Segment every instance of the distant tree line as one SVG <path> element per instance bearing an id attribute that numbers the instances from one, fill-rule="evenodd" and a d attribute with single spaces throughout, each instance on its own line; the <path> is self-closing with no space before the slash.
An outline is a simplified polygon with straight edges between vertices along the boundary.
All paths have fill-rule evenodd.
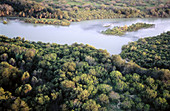
<path id="1" fill-rule="evenodd" d="M 42 19 L 43 18 L 49 19 L 66 20 L 71 22 L 78 21 L 96 19 L 103 19 L 120 18 L 124 18 L 141 17 L 139 18 L 148 17 L 169 17 L 170 15 L 170 6 L 168 1 L 166 2 L 160 0 L 158 1 L 150 0 L 146 1 L 142 0 L 136 1 L 127 0 L 103 1 L 105 0 L 97 1 L 90 1 L 90 3 L 87 1 L 81 2 L 83 1 L 75 0 L 70 0 L 70 2 L 65 1 L 61 0 L 57 1 L 53 0 L 49 1 L 26 0 L 2 0 L 4 1 L 0 1 L 0 15 L 1 17 L 8 16 L 16 16 L 30 18 Z M 38 22 L 36 23 L 42 23 L 40 22 L 36 21 Z"/>

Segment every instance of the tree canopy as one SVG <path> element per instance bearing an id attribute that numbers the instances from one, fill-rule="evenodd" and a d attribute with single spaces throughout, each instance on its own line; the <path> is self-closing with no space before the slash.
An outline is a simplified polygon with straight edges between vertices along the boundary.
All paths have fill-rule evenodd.
<path id="1" fill-rule="evenodd" d="M 152 110 L 158 110 L 165 111 L 169 109 L 169 96 L 170 98 L 169 89 L 169 69 L 148 68 L 143 68 L 133 62 L 126 62 L 118 55 L 111 55 L 105 50 L 95 48 L 89 45 L 79 44 L 75 43 L 71 45 L 62 45 L 54 43 L 47 43 L 30 41 L 20 38 L 22 37 L 9 38 L 4 36 L 0 36 L 0 110 L 22 110 L 26 111 L 31 110 L 31 111 L 48 110 L 60 110 L 91 111 L 122 110 L 143 110 L 147 111 Z M 160 35 L 162 41 L 167 42 L 166 38 L 169 34 L 169 32 Z M 141 39 L 142 42 L 152 42 L 150 38 L 146 38 L 146 40 Z M 153 39 L 157 39 L 154 36 Z"/>

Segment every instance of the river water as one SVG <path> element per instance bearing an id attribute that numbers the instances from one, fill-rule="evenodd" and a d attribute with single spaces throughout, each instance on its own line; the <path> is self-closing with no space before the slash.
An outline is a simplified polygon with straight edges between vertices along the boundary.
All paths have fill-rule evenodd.
<path id="1" fill-rule="evenodd" d="M 45 24 L 35 24 L 25 23 L 17 19 L 8 21 L 8 24 L 3 24 L 1 19 L 0 26 L 0 35 L 4 35 L 11 38 L 14 37 L 20 36 L 21 37 L 25 37 L 26 40 L 34 41 L 38 41 L 62 44 L 72 44 L 76 42 L 78 43 L 89 44 L 99 49 L 105 49 L 111 54 L 119 54 L 121 51 L 121 47 L 129 42 L 138 40 L 140 38 L 159 35 L 161 33 L 168 31 L 170 31 L 170 18 L 146 18 L 142 19 L 138 18 L 122 18 L 120 19 L 112 19 L 94 20 L 78 22 L 71 23 L 71 25 L 69 26 L 43 25 Z M 143 29 L 133 32 L 129 32 L 122 36 L 105 35 L 100 33 L 102 30 L 106 30 L 107 28 L 111 28 L 115 26 L 119 26 L 130 25 L 133 23 L 138 23 L 136 22 L 141 22 L 155 24 L 155 27 L 154 27 L 147 29 Z M 110 27 L 105 27 L 102 25 L 108 25 L 106 24 L 110 24 Z"/>

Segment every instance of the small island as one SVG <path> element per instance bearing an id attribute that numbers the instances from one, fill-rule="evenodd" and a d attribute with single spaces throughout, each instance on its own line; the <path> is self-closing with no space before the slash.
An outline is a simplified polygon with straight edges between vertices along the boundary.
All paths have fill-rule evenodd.
<path id="1" fill-rule="evenodd" d="M 154 24 L 140 23 L 135 23 L 137 24 L 133 24 L 129 26 L 126 25 L 122 27 L 117 26 L 112 29 L 110 29 L 110 28 L 105 31 L 102 31 L 103 34 L 114 35 L 120 36 L 125 34 L 127 32 L 137 31 L 137 30 L 145 28 L 149 28 L 154 26 Z"/>

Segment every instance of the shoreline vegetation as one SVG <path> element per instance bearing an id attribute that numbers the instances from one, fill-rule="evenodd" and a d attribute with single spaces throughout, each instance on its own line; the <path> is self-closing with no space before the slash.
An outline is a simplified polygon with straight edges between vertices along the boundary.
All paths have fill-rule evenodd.
<path id="1" fill-rule="evenodd" d="M 156 25 L 152 24 L 142 23 L 136 23 L 134 24 L 133 24 L 129 26 L 126 25 L 122 27 L 118 26 L 115 27 L 111 29 L 109 28 L 106 30 L 101 32 L 101 33 L 109 35 L 114 35 L 121 36 L 125 34 L 126 32 L 130 32 L 135 31 L 142 29 L 150 28 Z"/>
<path id="2" fill-rule="evenodd" d="M 66 20 L 50 19 L 44 19 L 46 18 L 42 19 L 28 18 L 24 18 L 24 21 L 27 23 L 40 24 L 50 24 L 55 25 L 68 26 L 70 25 L 70 21 Z"/>
<path id="3" fill-rule="evenodd" d="M 170 47 L 170 31 L 166 32 L 168 33 L 163 33 L 160 35 L 152 37 L 143 38 L 138 40 L 139 41 L 132 42 L 127 45 L 122 46 L 122 50 L 121 54 L 120 54 L 122 58 L 127 60 L 129 61 L 131 60 L 142 67 L 149 68 L 155 68 L 153 67 L 161 68 L 170 69 L 170 51 L 169 53 Z"/>
<path id="4" fill-rule="evenodd" d="M 170 2 L 166 1 L 158 0 L 159 1 L 151 0 L 141 0 L 134 2 L 130 0 L 116 0 L 112 1 L 96 0 L 56 0 L 49 0 L 51 1 L 41 0 L 2 0 L 4 1 L 0 1 L 0 17 L 4 17 L 8 16 L 15 17 L 22 17 L 26 18 L 25 22 L 35 23 L 50 24 L 64 25 L 68 26 L 72 22 L 77 22 L 86 20 L 99 19 L 104 19 L 123 18 L 141 18 L 162 17 L 170 17 Z M 42 19 L 47 19 L 47 21 L 42 21 Z"/>
<path id="5" fill-rule="evenodd" d="M 170 95 L 169 92 L 170 72 L 168 69 L 150 68 L 144 68 L 131 61 L 127 62 L 120 57 L 120 55 L 111 55 L 105 50 L 97 49 L 93 46 L 75 43 L 71 45 L 62 45 L 54 43 L 44 43 L 40 41 L 37 42 L 25 40 L 25 38 L 17 37 L 13 38 L 9 38 L 5 36 L 0 36 L 0 103 L 1 105 L 0 110 L 10 110 L 19 111 L 17 110 L 32 111 L 48 110 L 52 111 L 56 110 L 69 111 L 73 110 L 78 111 L 98 111 L 117 110 L 115 111 L 124 110 L 136 110 L 145 111 L 156 110 L 167 111 L 170 107 L 169 99 Z M 169 35 L 169 31 L 160 36 Z"/>

